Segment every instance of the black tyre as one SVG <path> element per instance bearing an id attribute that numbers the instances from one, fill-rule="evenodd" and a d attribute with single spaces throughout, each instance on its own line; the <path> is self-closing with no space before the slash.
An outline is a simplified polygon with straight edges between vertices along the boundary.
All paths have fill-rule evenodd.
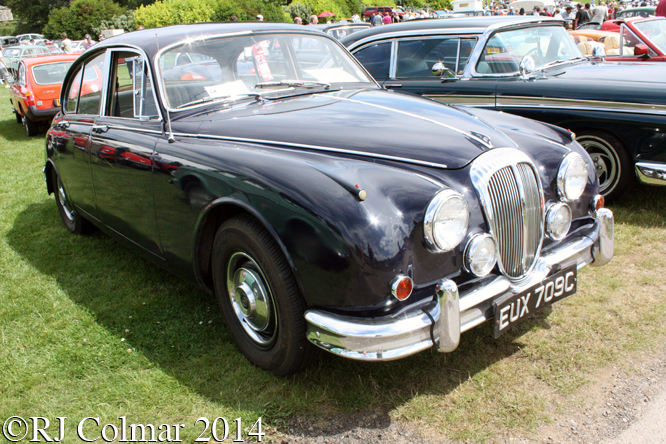
<path id="1" fill-rule="evenodd" d="M 77 234 L 85 234 L 93 231 L 93 225 L 87 220 L 81 216 L 74 210 L 73 206 L 67 197 L 63 183 L 58 174 L 54 170 L 51 175 L 52 184 L 55 196 L 56 204 L 62 220 L 66 228 L 71 232 Z"/>
<path id="2" fill-rule="evenodd" d="M 39 127 L 38 123 L 33 121 L 26 115 L 27 116 L 23 116 L 23 121 L 26 131 L 27 135 L 30 137 L 35 136 L 39 134 Z"/>
<path id="3" fill-rule="evenodd" d="M 23 119 L 21 115 L 17 112 L 13 113 L 15 114 L 16 121 L 18 124 L 22 124 L 23 123 Z"/>
<path id="4" fill-rule="evenodd" d="M 614 136 L 608 133 L 590 130 L 591 131 L 580 132 L 576 140 L 583 146 L 590 155 L 595 165 L 600 183 L 600 192 L 605 198 L 607 203 L 614 202 L 635 185 L 636 179 L 632 160 L 622 142 Z"/>
<path id="5" fill-rule="evenodd" d="M 220 226 L 214 239 L 212 263 L 215 292 L 226 324 L 237 346 L 253 364 L 278 376 L 286 376 L 303 370 L 317 357 L 318 349 L 306 339 L 305 303 L 296 283 L 290 268 L 280 249 L 268 232 L 253 217 L 239 216 L 231 219 Z"/>

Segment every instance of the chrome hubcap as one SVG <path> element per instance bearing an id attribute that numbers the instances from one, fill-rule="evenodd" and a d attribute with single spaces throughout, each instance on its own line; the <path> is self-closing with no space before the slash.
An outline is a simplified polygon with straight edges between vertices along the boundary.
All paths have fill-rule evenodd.
<path id="1" fill-rule="evenodd" d="M 274 314 L 274 305 L 271 291 L 263 272 L 256 262 L 248 255 L 242 252 L 238 252 L 233 254 L 229 260 L 227 268 L 227 289 L 234 312 L 245 332 L 255 343 L 264 346 L 271 345 L 275 341 L 277 327 Z"/>
<path id="2" fill-rule="evenodd" d="M 63 210 L 66 216 L 70 221 L 74 220 L 73 212 L 69 208 L 67 204 L 67 198 L 65 192 L 64 187 L 60 178 L 58 178 L 58 194 L 60 203 Z"/>
<path id="3" fill-rule="evenodd" d="M 609 146 L 607 142 L 602 139 L 592 136 L 585 136 L 585 138 L 579 138 L 579 142 L 589 153 L 595 165 L 600 184 L 600 190 L 601 194 L 606 195 L 612 191 L 615 187 L 619 178 L 620 173 L 619 166 L 619 160 L 613 148 Z"/>

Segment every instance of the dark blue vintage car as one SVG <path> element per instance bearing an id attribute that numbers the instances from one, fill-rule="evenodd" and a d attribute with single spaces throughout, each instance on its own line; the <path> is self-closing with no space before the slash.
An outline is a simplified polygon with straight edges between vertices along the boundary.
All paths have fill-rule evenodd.
<path id="1" fill-rule="evenodd" d="M 491 319 L 497 336 L 540 309 L 577 291 L 577 270 L 586 265 L 604 265 L 613 257 L 613 214 L 604 208 L 592 160 L 567 130 L 525 119 L 484 110 L 461 111 L 423 98 L 384 91 L 334 37 L 302 26 L 264 23 L 187 25 L 133 32 L 101 42 L 78 58 L 65 78 L 61 98 L 62 108 L 47 134 L 45 175 L 66 228 L 80 234 L 95 226 L 163 268 L 192 281 L 216 295 L 227 326 L 240 350 L 256 365 L 281 376 L 300 371 L 313 360 L 320 349 L 358 360 L 394 360 L 433 347 L 445 352 L 456 349 L 461 333 Z M 99 66 L 105 75 L 101 88 L 87 88 L 85 72 Z M 179 58 L 188 68 L 175 76 Z M 219 69 L 209 69 L 213 59 Z"/>
<path id="2" fill-rule="evenodd" d="M 445 103 L 472 106 L 507 112 L 557 125 L 575 132 L 578 141 L 591 155 L 600 180 L 601 193 L 609 201 L 617 199 L 638 181 L 666 186 L 666 65 L 659 63 L 614 63 L 591 60 L 583 56 L 563 25 L 565 21 L 543 17 L 487 17 L 421 21 L 385 26 L 357 33 L 341 40 L 384 88 L 423 95 Z"/>

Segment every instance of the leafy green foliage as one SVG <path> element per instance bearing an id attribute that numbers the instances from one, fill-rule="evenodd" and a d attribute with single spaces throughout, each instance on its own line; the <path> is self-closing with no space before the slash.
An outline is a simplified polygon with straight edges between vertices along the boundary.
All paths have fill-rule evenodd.
<path id="1" fill-rule="evenodd" d="M 52 10 L 49 15 L 49 19 L 43 31 L 44 35 L 48 38 L 59 38 L 62 32 L 66 32 L 69 38 L 75 40 L 82 40 L 85 34 L 96 35 L 100 24 L 104 20 L 110 20 L 115 15 L 119 15 L 123 13 L 123 8 L 111 0 L 75 0 L 70 6 Z"/>
<path id="2" fill-rule="evenodd" d="M 147 28 L 151 28 L 178 24 L 208 22 L 213 21 L 215 14 L 215 10 L 212 4 L 204 0 L 165 0 L 163 1 L 158 1 L 149 6 L 141 6 L 135 12 L 135 20 L 137 25 L 142 25 Z"/>
<path id="3" fill-rule="evenodd" d="M 17 22 L 14 34 L 18 34 L 35 32 L 40 33 L 48 21 L 49 12 L 57 8 L 68 7 L 70 0 L 6 0 L 6 6 L 12 9 L 12 13 Z"/>
<path id="4" fill-rule="evenodd" d="M 101 24 L 95 30 L 95 34 L 99 34 L 102 30 L 109 29 L 122 29 L 126 32 L 134 31 L 136 27 L 134 16 L 134 11 L 130 10 L 123 14 L 119 15 L 115 15 L 109 20 L 102 20 Z"/>
<path id="5" fill-rule="evenodd" d="M 289 15 L 283 11 L 282 7 L 276 2 L 260 0 L 218 0 L 215 5 L 216 13 L 215 11 L 214 21 L 229 21 L 232 15 L 243 21 L 255 20 L 258 14 L 263 15 L 264 21 L 283 22 L 291 22 Z"/>

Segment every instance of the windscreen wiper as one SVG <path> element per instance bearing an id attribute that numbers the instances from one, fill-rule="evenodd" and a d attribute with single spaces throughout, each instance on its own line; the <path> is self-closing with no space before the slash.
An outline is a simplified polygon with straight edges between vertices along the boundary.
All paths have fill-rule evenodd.
<path id="1" fill-rule="evenodd" d="M 231 99 L 234 101 L 244 99 L 248 97 L 253 98 L 258 101 L 263 101 L 264 97 L 257 93 L 247 93 L 249 94 L 237 95 L 232 96 L 230 95 L 213 97 L 209 96 L 199 99 L 184 103 L 176 107 L 176 109 L 179 109 L 198 104 L 202 103 L 209 102 L 223 101 Z"/>
<path id="2" fill-rule="evenodd" d="M 328 83 L 311 81 L 283 80 L 285 81 L 265 82 L 259 83 L 254 86 L 256 88 L 269 88 L 288 87 L 292 87 L 296 88 L 299 87 L 308 88 L 323 87 L 326 89 L 330 89 L 330 84 Z"/>

